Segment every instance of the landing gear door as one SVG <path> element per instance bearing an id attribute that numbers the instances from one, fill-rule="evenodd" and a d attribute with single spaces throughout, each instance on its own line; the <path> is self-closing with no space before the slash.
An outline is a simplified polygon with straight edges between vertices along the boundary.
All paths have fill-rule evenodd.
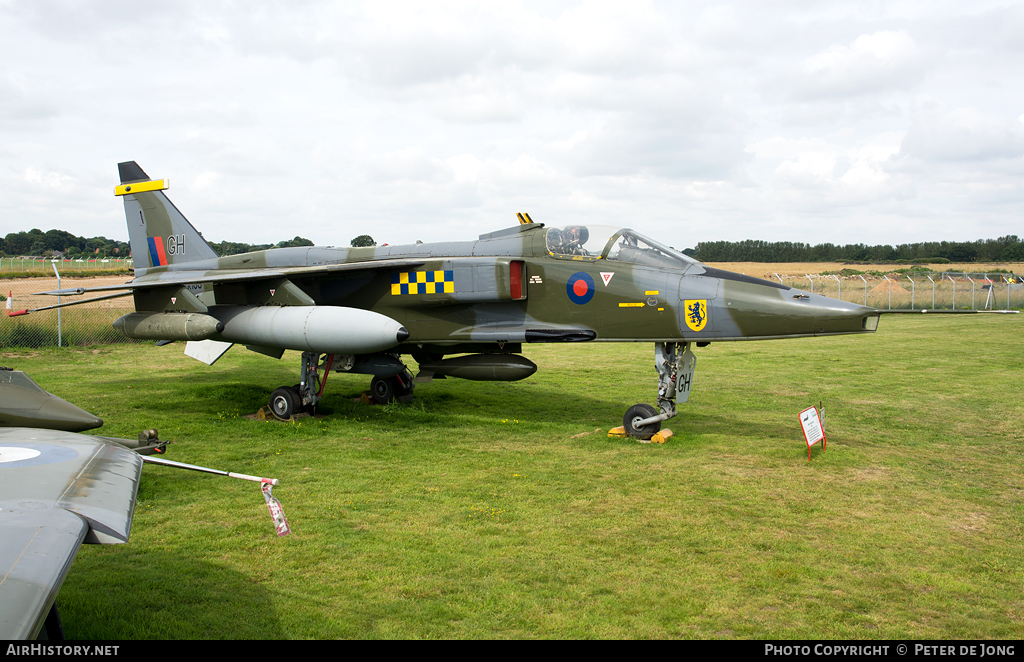
<path id="1" fill-rule="evenodd" d="M 676 403 L 682 403 L 687 402 L 691 389 L 695 370 L 696 356 L 692 351 L 691 347 L 691 343 L 684 343 L 685 350 L 679 356 L 677 360 L 678 362 L 676 386 Z"/>

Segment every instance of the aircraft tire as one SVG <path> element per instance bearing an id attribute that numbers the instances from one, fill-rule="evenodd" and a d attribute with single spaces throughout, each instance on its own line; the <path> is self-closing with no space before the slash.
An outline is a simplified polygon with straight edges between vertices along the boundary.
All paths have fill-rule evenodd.
<path id="1" fill-rule="evenodd" d="M 661 422 L 657 422 L 640 427 L 636 427 L 636 422 L 649 418 L 658 414 L 658 412 L 654 407 L 641 403 L 628 408 L 623 420 L 623 426 L 627 435 L 643 440 L 649 440 L 660 430 Z"/>
<path id="2" fill-rule="evenodd" d="M 299 383 L 290 388 L 293 395 L 293 398 L 295 405 L 294 413 L 297 414 L 303 412 L 305 408 L 303 404 L 302 397 Z"/>
<path id="3" fill-rule="evenodd" d="M 275 390 L 272 394 L 269 403 L 271 411 L 276 418 L 283 420 L 289 420 L 299 409 L 296 393 L 292 388 L 283 386 Z"/>
<path id="4" fill-rule="evenodd" d="M 396 391 L 396 380 L 392 377 L 374 377 L 371 382 L 370 391 L 371 399 L 378 404 L 385 404 L 391 401 L 395 397 Z"/>

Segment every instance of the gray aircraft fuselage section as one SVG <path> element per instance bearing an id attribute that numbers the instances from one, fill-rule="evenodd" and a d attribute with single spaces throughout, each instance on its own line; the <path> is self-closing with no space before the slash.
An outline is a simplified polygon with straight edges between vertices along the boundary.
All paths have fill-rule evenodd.
<path id="1" fill-rule="evenodd" d="M 146 275 L 138 280 L 145 282 L 176 278 L 179 272 L 193 273 L 197 276 L 221 274 L 233 270 L 244 272 L 256 269 L 272 269 L 314 267 L 327 265 L 365 263 L 369 266 L 375 261 L 393 258 L 446 259 L 478 256 L 487 257 L 537 257 L 546 253 L 534 250 L 534 241 L 524 242 L 521 234 L 482 240 L 355 248 L 335 247 L 299 247 L 275 248 L 247 253 L 149 268 Z"/>

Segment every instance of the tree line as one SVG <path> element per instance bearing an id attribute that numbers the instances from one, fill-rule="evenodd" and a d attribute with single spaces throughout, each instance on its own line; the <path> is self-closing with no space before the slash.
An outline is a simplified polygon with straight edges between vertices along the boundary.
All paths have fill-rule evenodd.
<path id="1" fill-rule="evenodd" d="M 52 257 L 59 254 L 67 258 L 93 257 L 97 256 L 127 258 L 130 254 L 130 249 L 127 242 L 110 239 L 101 236 L 89 238 L 74 235 L 68 232 L 54 229 L 44 232 L 38 229 L 13 233 L 9 233 L 0 240 L 0 255 L 11 257 L 23 256 Z"/>
<path id="2" fill-rule="evenodd" d="M 798 242 L 772 242 L 759 240 L 699 242 L 695 249 L 685 249 L 685 253 L 705 262 L 914 262 L 937 258 L 957 263 L 974 262 L 1024 262 L 1024 242 L 1014 234 L 1002 237 L 968 242 L 924 242 L 894 246 L 858 244 L 837 245 L 828 243 L 814 245 Z M 56 229 L 44 232 L 38 229 L 8 234 L 0 239 L 0 255 L 7 257 L 26 256 L 78 258 L 100 256 L 109 258 L 131 256 L 128 242 L 102 237 L 87 238 Z M 220 256 L 284 247 L 313 246 L 313 241 L 296 236 L 274 244 L 254 244 L 226 241 L 209 243 Z M 352 246 L 371 246 L 376 244 L 369 235 L 361 235 L 352 240 Z"/>
<path id="3" fill-rule="evenodd" d="M 925 261 L 936 258 L 956 263 L 973 262 L 1024 262 L 1024 242 L 1014 234 L 996 239 L 979 240 L 972 242 L 924 242 L 894 246 L 888 245 L 849 244 L 841 246 L 829 243 L 813 245 L 797 242 L 772 242 L 759 240 L 699 242 L 695 248 L 683 251 L 704 262 L 902 262 Z"/>
<path id="4" fill-rule="evenodd" d="M 38 229 L 13 233 L 9 233 L 0 240 L 0 256 L 8 257 L 29 256 L 51 258 L 55 257 L 74 258 L 92 257 L 121 258 L 129 257 L 131 253 L 129 243 L 100 236 L 89 238 L 74 235 L 68 232 L 54 229 L 44 232 Z M 219 255 L 224 256 L 278 247 L 313 246 L 313 241 L 297 236 L 290 240 L 286 240 L 273 244 L 251 244 L 225 241 L 209 244 Z"/>

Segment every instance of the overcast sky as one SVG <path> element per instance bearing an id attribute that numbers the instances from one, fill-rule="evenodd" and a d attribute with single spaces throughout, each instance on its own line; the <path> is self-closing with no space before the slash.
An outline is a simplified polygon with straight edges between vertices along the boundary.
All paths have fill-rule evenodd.
<path id="1" fill-rule="evenodd" d="M 870 244 L 1024 236 L 1024 5 L 1015 2 L 947 1 L 551 2 L 200 2 L 0 0 L 0 235 L 36 227 L 127 239 L 122 203 L 113 194 L 119 161 L 135 160 L 152 178 L 170 178 L 170 199 L 208 239 L 264 243 L 300 235 L 323 245 L 345 245 L 367 232 L 380 243 L 467 239 L 514 224 L 517 210 L 551 226 L 590 221 L 627 226 L 683 249 L 700 241 L 753 239 Z"/>

